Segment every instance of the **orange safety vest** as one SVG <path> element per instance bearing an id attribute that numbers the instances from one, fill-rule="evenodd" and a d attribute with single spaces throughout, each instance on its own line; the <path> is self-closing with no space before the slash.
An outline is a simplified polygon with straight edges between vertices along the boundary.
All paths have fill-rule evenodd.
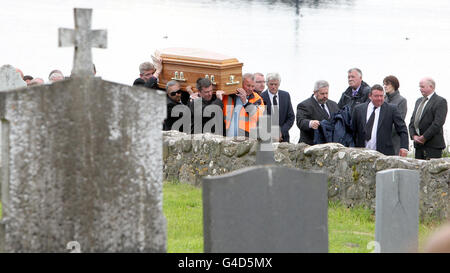
<path id="1" fill-rule="evenodd" d="M 256 128 L 260 116 L 262 116 L 264 112 L 264 103 L 262 98 L 254 92 L 248 97 L 248 103 L 242 107 L 239 113 L 238 124 L 238 129 L 244 132 L 245 136 L 249 136 L 251 128 Z M 225 126 L 225 131 L 229 129 L 231 124 L 232 117 L 235 105 L 235 101 L 240 98 L 235 95 L 224 95 L 222 100 L 223 102 L 223 110 Z"/>

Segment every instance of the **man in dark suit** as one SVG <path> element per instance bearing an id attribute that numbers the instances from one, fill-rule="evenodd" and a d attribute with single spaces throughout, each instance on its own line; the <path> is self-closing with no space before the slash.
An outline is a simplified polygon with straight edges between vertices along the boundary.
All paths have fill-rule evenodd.
<path id="1" fill-rule="evenodd" d="M 289 142 L 290 138 L 289 131 L 293 125 L 295 118 L 295 116 L 292 105 L 290 95 L 287 91 L 279 90 L 281 79 L 278 73 L 268 73 L 266 76 L 266 80 L 268 89 L 262 92 L 261 96 L 266 106 L 267 114 L 272 116 L 272 111 L 276 105 L 277 106 L 279 119 L 280 135 L 279 142 Z"/>
<path id="2" fill-rule="evenodd" d="M 320 121 L 330 119 L 332 114 L 340 110 L 336 102 L 328 100 L 329 84 L 325 80 L 320 80 L 315 83 L 314 88 L 314 93 L 311 97 L 304 101 L 298 104 L 297 109 L 297 125 L 300 130 L 300 136 L 299 143 L 303 142 L 310 145 L 314 145 L 314 130 L 317 130 L 320 124 Z"/>
<path id="3" fill-rule="evenodd" d="M 371 101 L 355 106 L 352 116 L 352 123 L 354 131 L 355 147 L 363 147 L 377 151 L 387 155 L 395 155 L 392 139 L 393 124 L 397 133 L 400 137 L 400 148 L 399 155 L 405 157 L 407 156 L 408 150 L 408 133 L 406 125 L 396 105 L 385 103 L 384 98 L 385 94 L 382 85 L 375 84 L 371 89 L 368 96 Z"/>
<path id="4" fill-rule="evenodd" d="M 416 102 L 414 111 L 410 121 L 409 127 L 410 137 L 414 141 L 415 153 L 415 158 L 419 159 L 442 158 L 442 151 L 446 146 L 443 134 L 443 126 L 445 122 L 447 113 L 447 104 L 446 100 L 435 93 L 435 83 L 433 79 L 429 78 L 423 78 L 419 84 L 421 93 L 423 97 L 418 99 Z"/>

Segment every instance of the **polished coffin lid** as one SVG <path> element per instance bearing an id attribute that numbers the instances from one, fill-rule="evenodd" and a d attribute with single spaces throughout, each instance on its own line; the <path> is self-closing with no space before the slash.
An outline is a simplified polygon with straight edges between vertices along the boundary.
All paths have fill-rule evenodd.
<path id="1" fill-rule="evenodd" d="M 239 66 L 243 66 L 237 59 L 226 55 L 201 49 L 189 48 L 166 48 L 161 50 L 160 50 L 162 61 L 163 59 L 163 64 L 168 62 L 175 61 L 180 64 L 183 63 L 196 64 L 200 66 L 204 65 L 209 67 L 213 66 L 216 67 Z"/>

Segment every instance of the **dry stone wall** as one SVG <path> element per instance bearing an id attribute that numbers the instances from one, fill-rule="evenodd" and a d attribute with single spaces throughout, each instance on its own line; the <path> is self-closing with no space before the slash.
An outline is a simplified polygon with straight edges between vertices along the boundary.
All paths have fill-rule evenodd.
<path id="1" fill-rule="evenodd" d="M 376 151 L 358 148 L 347 148 L 340 144 L 333 143 L 311 146 L 301 143 L 297 144 L 289 143 L 273 143 L 275 159 L 277 165 L 306 170 L 323 170 L 328 176 L 328 194 L 329 200 L 337 200 L 348 206 L 363 205 L 372 209 L 375 209 L 375 186 L 376 172 L 383 170 L 396 168 L 418 170 L 421 176 L 420 191 L 420 211 L 421 219 L 450 219 L 449 189 L 450 185 L 450 158 L 436 159 L 426 161 L 394 156 L 386 156 Z M 164 180 L 177 180 L 197 186 L 201 186 L 201 177 L 208 175 L 218 175 L 246 167 L 255 165 L 256 159 L 256 141 L 251 139 L 241 140 L 234 140 L 211 134 L 191 135 L 173 131 L 164 132 L 163 139 Z"/>

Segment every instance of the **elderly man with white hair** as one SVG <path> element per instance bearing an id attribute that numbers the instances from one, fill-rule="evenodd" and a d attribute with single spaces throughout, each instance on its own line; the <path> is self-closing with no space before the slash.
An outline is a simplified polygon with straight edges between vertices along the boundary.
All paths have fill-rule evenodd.
<path id="1" fill-rule="evenodd" d="M 280 138 L 277 140 L 280 142 L 289 142 L 290 138 L 289 131 L 293 125 L 295 120 L 295 116 L 292 105 L 290 95 L 287 91 L 279 90 L 279 88 L 281 81 L 281 76 L 277 73 L 268 73 L 266 76 L 266 82 L 268 89 L 261 93 L 261 97 L 262 97 L 267 108 L 267 114 L 271 116 L 275 105 L 279 112 L 278 117 L 279 115 Z"/>
<path id="2" fill-rule="evenodd" d="M 52 71 L 51 71 L 48 78 L 50 83 L 51 83 L 64 80 L 64 76 L 62 72 L 59 70 L 54 70 Z"/>

